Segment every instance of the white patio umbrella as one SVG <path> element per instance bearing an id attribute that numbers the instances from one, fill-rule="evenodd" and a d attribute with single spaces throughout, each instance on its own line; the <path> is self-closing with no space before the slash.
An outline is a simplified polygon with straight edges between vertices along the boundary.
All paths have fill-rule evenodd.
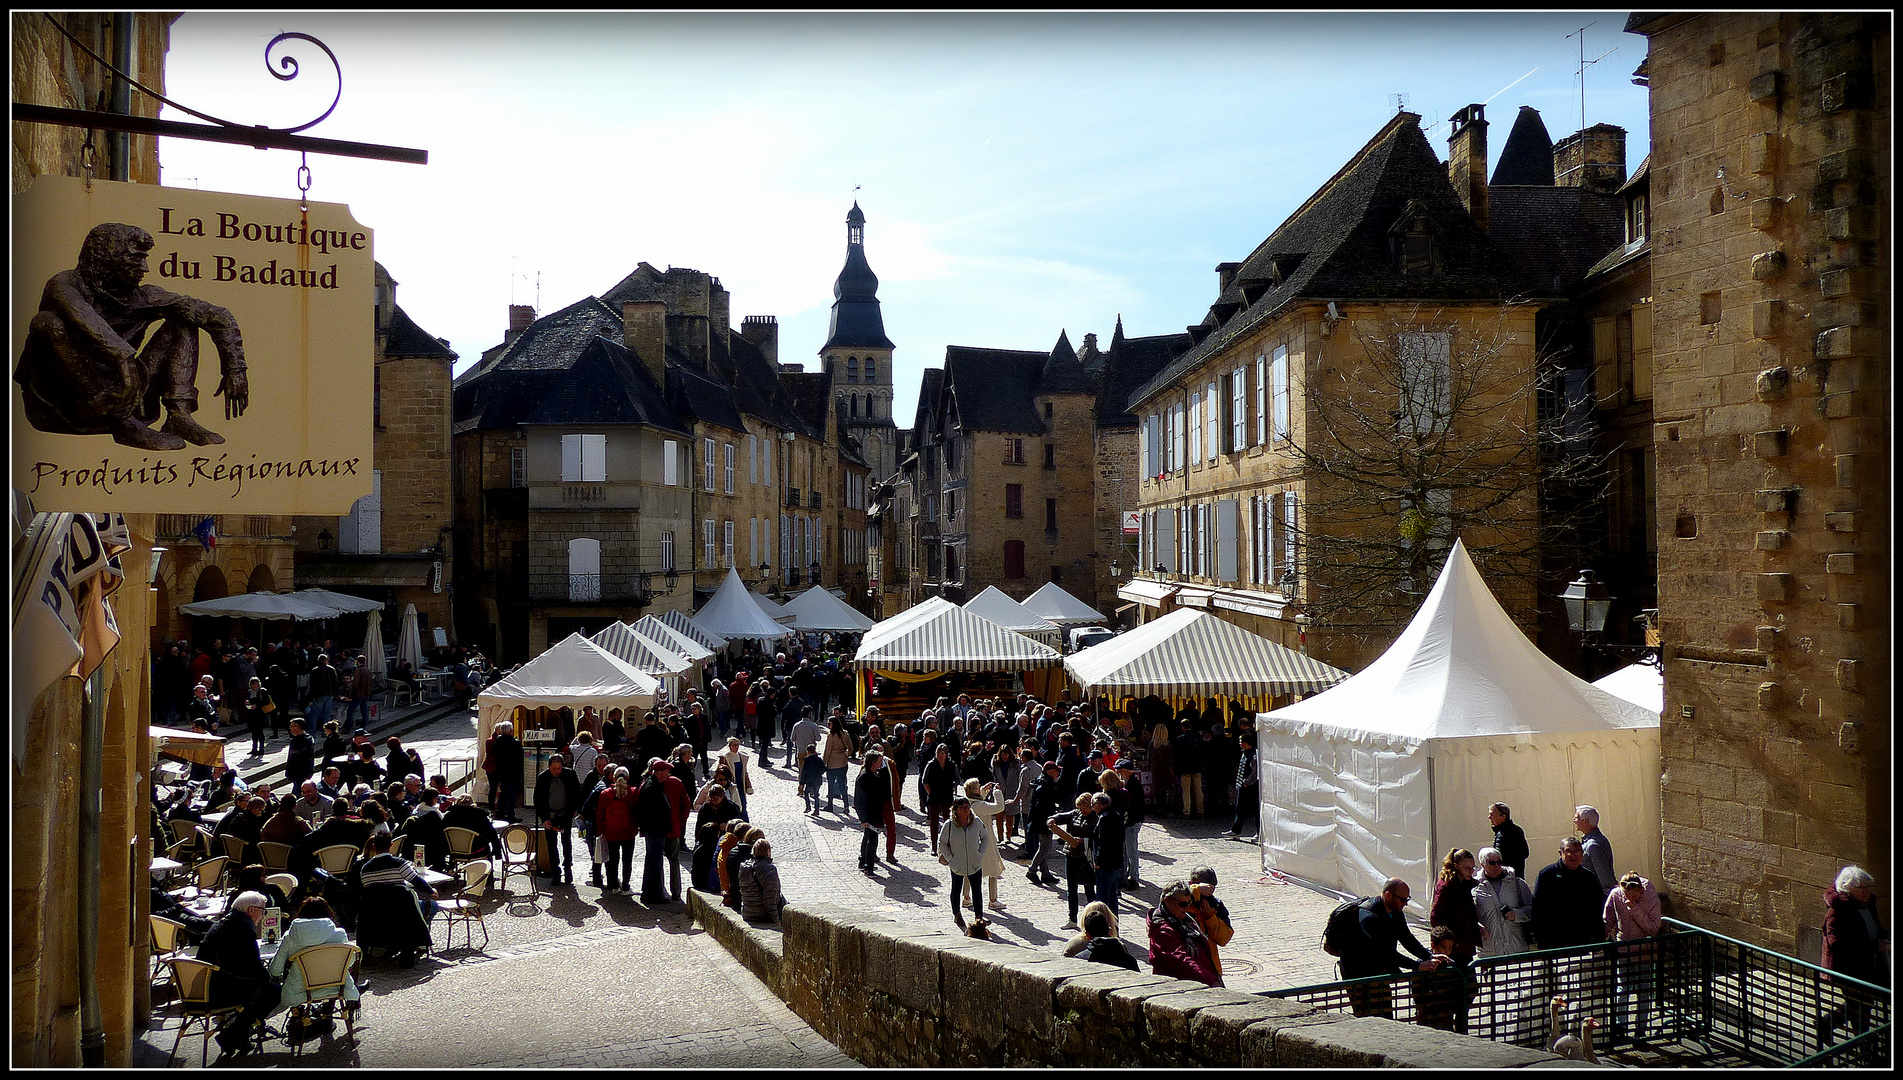
<path id="1" fill-rule="evenodd" d="M 304 588 L 288 595 L 315 601 L 330 607 L 335 613 L 363 612 L 380 610 L 384 606 L 382 602 L 320 588 Z"/>
<path id="2" fill-rule="evenodd" d="M 368 628 L 362 650 L 367 660 L 367 664 L 374 678 L 382 678 L 388 673 L 385 658 L 380 615 L 372 613 L 368 621 Z"/>
<path id="3" fill-rule="evenodd" d="M 413 671 L 420 672 L 423 666 L 423 658 L 418 621 L 418 614 L 413 603 L 407 603 L 402 614 L 397 645 L 397 657 L 408 660 Z"/>
<path id="4" fill-rule="evenodd" d="M 188 615 L 212 617 L 234 617 L 247 619 L 313 621 L 335 617 L 335 610 L 311 599 L 291 594 L 256 592 L 180 605 L 178 611 Z"/>

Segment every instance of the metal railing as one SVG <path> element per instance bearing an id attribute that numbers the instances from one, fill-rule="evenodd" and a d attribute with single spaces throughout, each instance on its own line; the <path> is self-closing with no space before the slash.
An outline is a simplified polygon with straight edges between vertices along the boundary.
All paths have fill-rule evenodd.
<path id="1" fill-rule="evenodd" d="M 790 486 L 785 489 L 785 506 L 797 508 L 802 505 L 801 497 L 799 488 Z"/>
<path id="2" fill-rule="evenodd" d="M 1412 973 L 1269 991 L 1260 996 L 1298 1000 L 1324 1009 L 1390 1017 L 1522 1046 L 1546 1050 L 1555 1038 L 1554 1007 L 1559 1000 L 1559 1028 L 1576 1033 L 1586 1017 L 1596 1020 L 1595 1050 L 1603 1055 L 1673 1046 L 1670 1056 L 1692 1063 L 1754 1065 L 1887 1065 L 1890 1058 L 1891 993 L 1887 989 L 1668 918 L 1668 932 L 1657 937 L 1483 958 L 1466 973 Z"/>
<path id="3" fill-rule="evenodd" d="M 569 574 L 567 598 L 572 601 L 595 601 L 601 598 L 602 576 L 598 574 Z"/>

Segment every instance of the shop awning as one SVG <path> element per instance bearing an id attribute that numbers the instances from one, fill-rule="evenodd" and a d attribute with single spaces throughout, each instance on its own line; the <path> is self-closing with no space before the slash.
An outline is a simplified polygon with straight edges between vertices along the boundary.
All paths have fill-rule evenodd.
<path id="1" fill-rule="evenodd" d="M 1144 578 L 1137 578 L 1118 588 L 1118 598 L 1148 607 L 1159 607 L 1163 601 L 1176 593 L 1179 587 L 1171 583 Z"/>
<path id="2" fill-rule="evenodd" d="M 1346 679 L 1348 674 L 1204 612 L 1182 608 L 1066 658 L 1065 667 L 1073 680 L 1091 692 L 1133 696 L 1248 697 L 1320 692 Z"/>

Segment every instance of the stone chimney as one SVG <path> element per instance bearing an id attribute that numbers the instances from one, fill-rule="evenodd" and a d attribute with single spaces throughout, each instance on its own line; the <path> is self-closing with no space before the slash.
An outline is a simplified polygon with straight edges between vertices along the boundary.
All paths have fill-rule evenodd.
<path id="1" fill-rule="evenodd" d="M 1611 124 L 1597 124 L 1558 141 L 1554 146 L 1554 170 L 1556 186 L 1582 187 L 1605 193 L 1616 191 L 1626 180 L 1625 129 Z"/>
<path id="2" fill-rule="evenodd" d="M 509 308 L 509 316 L 508 325 L 505 335 L 505 343 L 512 341 L 531 325 L 535 319 L 535 308 L 531 305 L 523 305 L 511 304 Z"/>
<path id="3" fill-rule="evenodd" d="M 1238 262 L 1224 262 L 1217 265 L 1216 269 L 1219 279 L 1218 296 L 1228 290 L 1242 264 Z"/>
<path id="4" fill-rule="evenodd" d="M 708 369 L 710 354 L 710 337 L 711 277 L 705 273 L 683 268 L 670 268 L 668 276 L 681 278 L 680 285 L 673 291 L 677 306 L 671 313 L 679 331 L 678 345 L 687 355 L 690 362 L 696 367 L 704 371 Z"/>
<path id="5" fill-rule="evenodd" d="M 744 317 L 741 333 L 742 338 L 758 348 L 769 364 L 778 365 L 778 346 L 779 336 L 776 316 L 756 316 Z"/>
<path id="6" fill-rule="evenodd" d="M 710 295 L 709 330 L 713 338 L 719 340 L 721 347 L 720 352 L 724 354 L 730 349 L 730 338 L 731 302 L 730 293 L 722 286 L 719 277 L 710 277 Z"/>
<path id="7" fill-rule="evenodd" d="M 662 301 L 631 301 L 623 304 L 623 344 L 637 355 L 658 388 L 665 390 L 665 363 L 667 339 L 667 307 Z"/>
<path id="8" fill-rule="evenodd" d="M 1487 175 L 1487 122 L 1484 117 L 1484 105 L 1476 103 L 1457 111 L 1450 119 L 1449 154 L 1447 166 L 1452 187 L 1482 231 L 1488 229 L 1489 217 Z"/>

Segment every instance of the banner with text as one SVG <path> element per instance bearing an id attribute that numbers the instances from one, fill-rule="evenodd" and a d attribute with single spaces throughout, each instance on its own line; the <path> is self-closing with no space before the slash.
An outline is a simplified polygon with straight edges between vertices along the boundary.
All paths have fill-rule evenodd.
<path id="1" fill-rule="evenodd" d="M 13 286 L 12 485 L 43 511 L 345 515 L 372 488 L 374 283 L 371 231 L 357 223 L 343 204 L 312 203 L 138 184 L 44 176 L 13 203 Z"/>

